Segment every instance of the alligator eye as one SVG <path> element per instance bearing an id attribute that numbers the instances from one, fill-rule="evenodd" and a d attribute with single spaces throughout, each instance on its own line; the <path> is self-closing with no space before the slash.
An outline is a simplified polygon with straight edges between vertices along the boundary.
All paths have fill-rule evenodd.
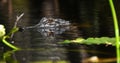
<path id="1" fill-rule="evenodd" d="M 48 18 L 48 23 L 54 22 L 54 19 L 52 18 Z"/>
<path id="2" fill-rule="evenodd" d="M 18 31 L 22 32 L 23 31 L 26 29 L 22 27 L 21 28 L 20 26 Z"/>

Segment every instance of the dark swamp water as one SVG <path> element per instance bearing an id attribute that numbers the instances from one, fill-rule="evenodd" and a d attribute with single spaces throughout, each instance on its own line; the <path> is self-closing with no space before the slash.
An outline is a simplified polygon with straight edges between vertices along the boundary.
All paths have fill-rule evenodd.
<path id="1" fill-rule="evenodd" d="M 101 45 L 92 45 L 72 44 L 66 44 L 68 45 L 59 44 L 59 42 L 64 40 L 67 39 L 74 39 L 78 37 L 88 38 L 91 37 L 100 37 L 104 36 L 109 37 L 114 37 L 114 32 L 113 21 L 108 1 L 106 0 L 57 0 L 0 0 L 0 24 L 4 24 L 6 28 L 7 34 L 11 28 L 12 28 L 16 18 L 16 16 L 22 14 L 20 13 L 24 13 L 24 15 L 20 20 L 17 25 L 20 27 L 26 28 L 25 30 L 15 33 L 13 38 L 14 42 L 13 44 L 20 47 L 24 49 L 24 50 L 13 52 L 11 50 L 11 49 L 2 43 L 0 43 L 0 63 L 17 63 L 16 60 L 19 63 L 95 63 L 91 61 L 93 60 L 89 60 L 90 58 L 98 58 L 96 59 L 92 61 L 97 61 L 97 59 L 99 58 L 100 63 L 103 61 L 105 63 L 115 63 L 115 55 L 116 57 L 115 47 L 111 46 Z M 53 24 L 53 28 L 47 29 L 47 25 L 45 26 L 41 26 L 46 24 L 43 23 L 45 22 L 41 22 L 39 21 L 44 21 L 46 20 L 41 20 L 45 17 L 46 19 L 50 18 L 55 19 L 51 22 L 56 21 L 54 24 L 56 25 L 55 27 Z M 118 18 L 118 22 L 120 20 L 119 16 L 120 16 L 119 12 L 120 8 L 119 0 L 114 0 L 114 2 L 116 9 Z M 61 24 L 61 22 L 65 22 L 64 25 L 68 25 L 68 21 L 70 23 L 68 27 L 57 28 L 58 25 L 56 24 Z M 6 60 L 7 61 L 3 60 L 3 55 L 8 53 L 12 52 L 11 54 Z M 37 26 L 33 26 L 37 24 L 39 23 L 39 27 Z M 51 30 L 53 31 L 55 32 L 51 32 Z M 63 26 L 63 25 L 64 24 L 60 25 Z M 38 28 L 41 27 L 43 28 Z"/>

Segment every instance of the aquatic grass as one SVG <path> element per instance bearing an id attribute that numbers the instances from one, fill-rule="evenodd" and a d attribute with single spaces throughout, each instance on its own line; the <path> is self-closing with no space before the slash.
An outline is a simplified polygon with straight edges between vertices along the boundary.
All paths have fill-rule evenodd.
<path id="1" fill-rule="evenodd" d="M 116 41 L 116 51 L 117 59 L 117 63 L 120 63 L 120 46 L 119 39 L 120 41 L 119 36 L 119 29 L 117 17 L 114 5 L 112 0 L 109 0 L 109 4 L 111 8 L 112 15 L 114 24 L 115 35 Z"/>

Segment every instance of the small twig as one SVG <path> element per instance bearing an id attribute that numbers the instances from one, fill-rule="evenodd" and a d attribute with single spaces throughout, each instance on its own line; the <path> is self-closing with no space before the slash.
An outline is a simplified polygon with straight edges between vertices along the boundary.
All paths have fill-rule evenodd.
<path id="1" fill-rule="evenodd" d="M 20 19 L 24 14 L 25 13 L 20 14 L 22 15 L 16 16 L 16 20 L 14 26 L 15 27 L 16 27 L 18 22 Z"/>
<path id="2" fill-rule="evenodd" d="M 19 20 L 21 19 L 24 14 L 25 13 L 20 14 L 22 15 L 16 16 L 16 20 L 13 27 L 13 31 L 16 27 L 17 30 L 17 25 Z M 13 37 L 14 33 L 11 33 L 11 39 Z"/>

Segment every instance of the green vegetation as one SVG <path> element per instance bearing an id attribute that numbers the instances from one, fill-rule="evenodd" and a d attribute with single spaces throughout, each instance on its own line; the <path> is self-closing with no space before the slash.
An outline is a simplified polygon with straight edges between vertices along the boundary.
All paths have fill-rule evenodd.
<path id="1" fill-rule="evenodd" d="M 63 44 L 70 43 L 77 43 L 90 45 L 95 44 L 103 44 L 116 46 L 116 51 L 117 59 L 117 63 L 120 63 L 120 41 L 119 43 L 120 39 L 119 34 L 119 29 L 117 17 L 114 5 L 112 0 L 109 0 L 109 6 L 110 4 L 112 14 L 114 26 L 115 34 L 115 38 L 104 37 L 96 38 L 87 38 L 89 39 L 78 38 L 74 40 L 66 40 L 63 42 L 59 42 Z"/>
<path id="2" fill-rule="evenodd" d="M 53 61 L 49 60 L 45 60 L 43 61 L 42 61 L 30 62 L 31 63 L 53 63 Z M 68 61 L 62 60 L 58 60 L 54 63 L 70 63 Z"/>
<path id="3" fill-rule="evenodd" d="M 10 46 L 8 47 L 15 49 L 13 50 L 17 50 L 21 49 L 11 44 L 9 43 L 11 42 L 9 42 L 5 39 L 10 38 L 11 34 L 16 33 L 14 32 L 18 31 L 18 28 L 17 27 L 13 28 L 9 34 L 7 35 L 5 35 L 5 29 L 3 25 L 0 25 L 1 26 L 0 29 L 1 29 L 0 32 L 0 38 L 5 45 Z"/>
<path id="4" fill-rule="evenodd" d="M 24 14 L 23 12 L 20 16 L 17 16 L 15 23 L 11 31 L 6 35 L 4 34 L 6 33 L 5 30 L 4 25 L 0 25 L 0 38 L 4 44 L 13 49 L 14 50 L 20 50 L 20 48 L 11 44 L 11 43 L 7 41 L 7 39 L 11 39 L 13 37 L 14 33 L 18 31 L 19 29 L 17 26 L 17 24 L 20 19 Z"/>
<path id="5" fill-rule="evenodd" d="M 12 53 L 13 55 L 15 51 L 16 53 L 16 50 L 10 50 L 12 51 L 8 51 L 3 54 L 3 58 L 6 62 L 13 63 L 19 63 L 18 60 L 17 60 L 13 58 L 10 57 L 12 57 Z"/>
<path id="6" fill-rule="evenodd" d="M 117 59 L 117 63 L 120 63 L 120 44 L 119 40 L 120 42 L 119 33 L 119 29 L 117 17 L 114 5 L 112 0 L 109 0 L 109 3 L 111 8 L 113 19 L 115 32 L 116 42 L 116 49 Z"/>
<path id="7" fill-rule="evenodd" d="M 0 61 L 0 63 L 7 63 L 4 61 Z"/>
<path id="8" fill-rule="evenodd" d="M 19 50 L 21 49 L 11 44 L 7 41 L 6 42 L 6 38 L 11 38 L 8 36 L 4 36 L 3 35 L 2 42 L 11 48 L 15 50 Z"/>
<path id="9" fill-rule="evenodd" d="M 97 44 L 98 45 L 103 44 L 117 46 L 115 45 L 116 41 L 114 37 L 113 38 L 105 37 L 101 37 L 99 38 L 90 38 L 86 39 L 82 38 L 78 38 L 74 40 L 65 40 L 64 42 L 60 42 L 58 43 L 64 44 L 73 43 L 84 44 L 88 45 Z"/>

